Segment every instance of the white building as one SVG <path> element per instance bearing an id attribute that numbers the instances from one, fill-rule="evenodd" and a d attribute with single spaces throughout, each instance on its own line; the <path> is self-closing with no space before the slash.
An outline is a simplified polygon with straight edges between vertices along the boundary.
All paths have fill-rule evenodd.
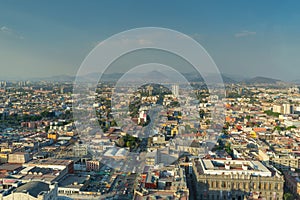
<path id="1" fill-rule="evenodd" d="M 172 85 L 172 94 L 176 97 L 180 96 L 179 95 L 179 85 L 175 84 L 177 85 Z"/>

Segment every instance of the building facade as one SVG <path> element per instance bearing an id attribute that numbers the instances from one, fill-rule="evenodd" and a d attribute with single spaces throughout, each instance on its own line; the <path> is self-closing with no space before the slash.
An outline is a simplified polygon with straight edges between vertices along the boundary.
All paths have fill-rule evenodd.
<path id="1" fill-rule="evenodd" d="M 202 159 L 193 161 L 193 176 L 196 186 L 197 199 L 204 200 L 232 199 L 236 200 L 253 199 L 261 197 L 267 200 L 282 200 L 283 196 L 284 180 L 282 175 L 277 172 L 276 173 L 272 172 L 258 161 L 230 160 L 208 160 Z"/>

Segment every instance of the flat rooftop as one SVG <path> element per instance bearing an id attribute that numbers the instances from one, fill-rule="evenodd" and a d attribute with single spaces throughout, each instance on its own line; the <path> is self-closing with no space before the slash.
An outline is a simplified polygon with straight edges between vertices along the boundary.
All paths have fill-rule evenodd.
<path id="1" fill-rule="evenodd" d="M 14 171 L 20 169 L 22 169 L 22 165 L 20 164 L 11 164 L 8 163 L 0 165 L 0 171 L 4 171 L 2 170 L 9 171 Z"/>
<path id="2" fill-rule="evenodd" d="M 29 162 L 26 164 L 24 165 L 53 165 L 51 166 L 56 165 L 66 166 L 73 162 L 73 160 L 69 160 L 55 159 L 41 159 L 37 160 L 33 160 Z"/>
<path id="3" fill-rule="evenodd" d="M 86 175 L 80 175 L 70 174 L 66 176 L 66 177 L 59 181 L 58 187 L 69 188 L 79 189 L 83 187 L 87 180 L 88 181 L 90 178 L 90 176 Z"/>
<path id="4" fill-rule="evenodd" d="M 49 185 L 46 183 L 38 181 L 31 181 L 33 182 L 29 182 L 22 185 L 15 190 L 15 193 L 27 193 L 27 192 L 32 196 L 36 197 L 37 198 L 40 193 L 44 191 L 46 192 L 50 191 Z"/>
<path id="5" fill-rule="evenodd" d="M 257 176 L 261 176 L 270 177 L 272 176 L 272 172 L 259 161 L 241 160 L 234 160 L 214 159 L 200 159 L 198 163 L 199 167 L 201 167 L 200 171 L 204 174 L 216 175 L 220 175 L 225 174 L 225 175 L 232 174 L 241 174 Z"/>

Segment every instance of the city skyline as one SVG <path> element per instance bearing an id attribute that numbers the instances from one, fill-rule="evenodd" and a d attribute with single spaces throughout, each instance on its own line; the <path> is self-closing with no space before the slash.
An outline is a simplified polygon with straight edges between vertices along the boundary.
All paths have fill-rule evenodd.
<path id="1" fill-rule="evenodd" d="M 300 65 L 299 15 L 300 1 L 250 1 L 242 0 L 220 1 L 172 1 L 104 0 L 76 1 L 0 0 L 0 199 L 63 200 L 70 199 L 87 200 L 139 200 L 158 199 L 181 200 L 300 200 L 300 76 Z"/>
<path id="2" fill-rule="evenodd" d="M 2 1 L 0 9 L 0 50 L 1 78 L 22 78 L 45 77 L 65 74 L 70 75 L 75 75 L 85 57 L 101 41 L 115 34 L 129 29 L 141 27 L 163 27 L 173 29 L 184 33 L 198 41 L 208 52 L 216 63 L 222 73 L 249 77 L 262 76 L 288 81 L 297 80 L 300 72 L 299 64 L 300 60 L 297 54 L 300 48 L 298 35 L 299 3 L 295 1 L 280 2 L 276 1 L 270 2 L 255 2 L 237 1 L 223 2 L 193 1 L 189 3 L 176 1 L 171 4 L 167 2 L 140 2 L 136 1 L 118 2 L 103 1 L 77 2 L 66 1 L 57 3 L 53 3 L 33 1 L 20 2 L 14 1 L 8 2 Z"/>

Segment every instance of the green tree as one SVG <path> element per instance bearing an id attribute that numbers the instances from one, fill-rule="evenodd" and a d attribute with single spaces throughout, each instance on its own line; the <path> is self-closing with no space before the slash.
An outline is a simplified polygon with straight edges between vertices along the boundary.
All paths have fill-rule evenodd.
<path id="1" fill-rule="evenodd" d="M 284 200 L 293 200 L 294 199 L 292 194 L 290 193 L 285 193 L 284 196 Z"/>
<path id="2" fill-rule="evenodd" d="M 286 128 L 286 130 L 290 130 L 294 128 L 298 128 L 295 126 L 290 126 Z"/>
<path id="3" fill-rule="evenodd" d="M 199 112 L 200 118 L 203 119 L 204 118 L 205 112 L 202 108 Z"/>
<path id="4" fill-rule="evenodd" d="M 47 134 L 50 128 L 50 126 L 46 126 L 45 129 L 45 131 Z"/>
<path id="5" fill-rule="evenodd" d="M 279 117 L 280 113 L 274 112 L 270 110 L 267 110 L 263 112 L 269 116 L 278 117 Z"/>
<path id="6" fill-rule="evenodd" d="M 127 141 L 126 143 L 126 147 L 130 147 L 131 149 L 131 141 Z"/>
<path id="7" fill-rule="evenodd" d="M 233 151 L 232 152 L 231 145 L 228 141 L 227 143 L 226 143 L 224 148 L 226 152 L 230 155 L 231 155 Z"/>
<path id="8" fill-rule="evenodd" d="M 273 130 L 273 131 L 277 130 L 278 131 L 282 131 L 282 128 L 279 126 L 275 126 Z"/>

